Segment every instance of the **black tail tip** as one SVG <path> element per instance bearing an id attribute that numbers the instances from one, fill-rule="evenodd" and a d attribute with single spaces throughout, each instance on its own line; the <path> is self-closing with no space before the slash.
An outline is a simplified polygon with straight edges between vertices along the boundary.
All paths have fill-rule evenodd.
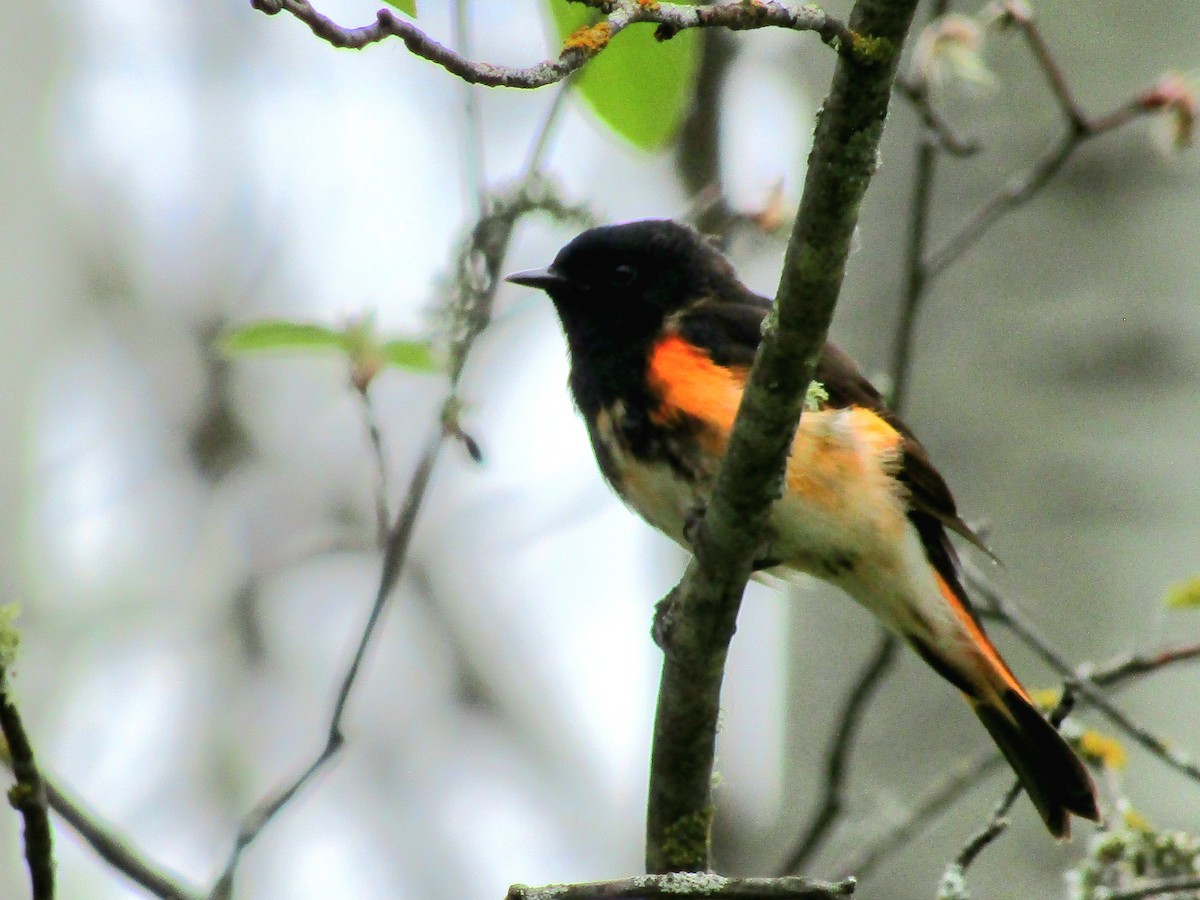
<path id="1" fill-rule="evenodd" d="M 1091 821 L 1099 821 L 1101 817 L 1094 784 L 1083 763 L 1062 736 L 1025 697 L 1014 691 L 1006 691 L 1003 697 L 1006 712 L 984 703 L 974 703 L 975 711 L 1012 767 L 1051 834 L 1056 838 L 1064 840 L 1070 838 L 1070 818 L 1072 814 Z"/>

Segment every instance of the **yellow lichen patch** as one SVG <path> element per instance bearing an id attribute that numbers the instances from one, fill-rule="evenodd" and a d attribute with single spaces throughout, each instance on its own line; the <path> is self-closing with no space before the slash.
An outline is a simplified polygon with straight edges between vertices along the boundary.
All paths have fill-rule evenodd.
<path id="1" fill-rule="evenodd" d="M 606 20 L 595 24 L 581 27 L 566 38 L 563 45 L 563 50 L 574 49 L 582 50 L 589 53 L 596 53 L 603 49 L 609 42 L 612 36 L 612 30 L 610 25 Z"/>
<path id="2" fill-rule="evenodd" d="M 639 6 L 646 9 L 655 10 L 659 8 L 659 4 L 658 0 L 637 0 Z"/>
<path id="3" fill-rule="evenodd" d="M 1080 753 L 1088 760 L 1099 764 L 1108 769 L 1120 769 L 1124 767 L 1126 762 L 1126 753 L 1124 748 L 1116 739 L 1091 729 L 1087 729 L 1081 734 L 1078 744 Z"/>
<path id="4" fill-rule="evenodd" d="M 1044 688 L 1031 691 L 1030 697 L 1037 707 L 1044 712 L 1048 713 L 1057 707 L 1062 697 L 1062 692 L 1060 688 Z"/>
<path id="5" fill-rule="evenodd" d="M 878 38 L 856 32 L 851 32 L 851 48 L 854 55 L 859 61 L 867 63 L 882 63 L 887 61 L 894 52 L 895 44 L 886 38 Z"/>
<path id="6" fill-rule="evenodd" d="M 1125 810 L 1122 816 L 1125 827 L 1130 830 L 1145 833 L 1150 833 L 1154 830 L 1150 821 L 1143 814 L 1131 808 Z"/>

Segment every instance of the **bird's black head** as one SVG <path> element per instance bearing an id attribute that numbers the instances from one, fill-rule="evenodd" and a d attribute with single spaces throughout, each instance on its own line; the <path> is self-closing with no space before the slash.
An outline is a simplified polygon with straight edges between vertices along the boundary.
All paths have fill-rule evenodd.
<path id="1" fill-rule="evenodd" d="M 553 301 L 568 342 L 572 364 L 570 384 L 577 403 L 587 416 L 595 413 L 602 405 L 617 399 L 633 400 L 646 392 L 645 371 L 649 350 L 670 315 L 705 297 L 720 296 L 741 289 L 730 263 L 693 229 L 669 220 L 648 220 L 588 229 L 566 245 L 546 269 L 510 274 L 507 281 L 545 290 Z"/>
<path id="2" fill-rule="evenodd" d="M 546 269 L 515 273 L 506 280 L 547 291 L 554 303 L 574 352 L 578 352 L 580 342 L 619 339 L 634 342 L 657 333 L 667 316 L 703 297 L 722 293 L 737 283 L 733 270 L 723 255 L 693 229 L 670 220 L 646 220 L 600 227 L 583 232 L 565 246 Z"/>

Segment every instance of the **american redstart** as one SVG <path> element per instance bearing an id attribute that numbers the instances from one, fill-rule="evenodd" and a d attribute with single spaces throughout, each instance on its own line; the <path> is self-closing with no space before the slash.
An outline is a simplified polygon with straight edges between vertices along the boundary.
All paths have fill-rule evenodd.
<path id="1" fill-rule="evenodd" d="M 840 587 L 906 640 L 934 670 L 961 691 L 1013 769 L 1053 836 L 1069 835 L 1069 813 L 1099 820 L 1095 789 L 1085 767 L 1055 728 L 1043 717 L 984 632 L 958 577 L 958 560 L 946 529 L 991 554 L 959 515 L 951 493 L 920 443 L 843 351 L 827 343 L 815 376 L 827 395 L 818 409 L 804 412 L 789 456 L 784 493 L 772 512 L 770 559 L 786 570 L 804 572 Z M 547 291 L 561 320 L 571 354 L 570 389 L 586 424 L 601 472 L 620 497 L 647 521 L 686 547 L 689 523 L 711 491 L 771 303 L 742 285 L 726 258 L 693 229 L 668 220 L 649 220 L 589 229 L 566 245 L 547 269 L 512 274 L 509 281 Z"/>

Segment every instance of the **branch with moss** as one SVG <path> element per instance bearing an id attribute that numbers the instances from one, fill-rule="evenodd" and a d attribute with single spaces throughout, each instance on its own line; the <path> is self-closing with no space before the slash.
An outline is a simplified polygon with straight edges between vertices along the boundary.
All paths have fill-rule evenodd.
<path id="1" fill-rule="evenodd" d="M 838 882 L 821 882 L 798 877 L 776 878 L 732 878 L 706 873 L 673 873 L 661 875 L 646 875 L 610 882 L 549 885 L 537 888 L 514 884 L 509 890 L 506 900 L 626 900 L 653 900 L 657 898 L 694 897 L 703 898 L 737 898 L 741 900 L 835 900 L 853 895 L 855 882 L 853 878 Z"/>
<path id="2" fill-rule="evenodd" d="M 849 26 L 864 37 L 858 53 L 840 53 L 830 92 L 818 125 L 803 194 L 787 252 L 775 309 L 765 328 L 714 491 L 694 534 L 695 561 L 663 605 L 661 636 L 665 653 L 652 752 L 646 855 L 647 872 L 656 873 L 708 869 L 712 771 L 721 682 L 744 588 L 764 544 L 771 507 L 778 497 L 791 441 L 823 346 L 842 282 L 860 205 L 876 166 L 877 150 L 899 57 L 916 6 L 915 0 L 859 0 L 852 13 Z"/>
<path id="3" fill-rule="evenodd" d="M 35 754 L 17 707 L 10 693 L 8 673 L 15 659 L 19 638 L 12 621 L 16 614 L 16 605 L 0 606 L 0 734 L 3 738 L 0 754 L 4 756 L 15 777 L 15 783 L 8 792 L 9 802 L 23 818 L 25 856 L 30 875 L 32 900 L 53 900 L 55 893 L 53 838 L 49 817 L 45 785 L 36 761 Z"/>
<path id="4" fill-rule="evenodd" d="M 271 16 L 286 11 L 306 24 L 316 36 L 338 48 L 361 49 L 392 37 L 402 40 L 410 52 L 440 66 L 466 82 L 488 86 L 531 89 L 559 82 L 585 65 L 621 31 L 636 23 L 658 24 L 656 35 L 662 41 L 691 28 L 725 28 L 731 30 L 747 30 L 771 27 L 816 33 L 826 44 L 838 44 L 855 51 L 862 45 L 841 21 L 813 5 L 775 2 L 695 6 L 675 3 L 643 2 L 636 0 L 575 0 L 603 11 L 605 16 L 599 23 L 580 30 L 566 40 L 559 57 L 523 67 L 505 66 L 471 60 L 429 37 L 420 28 L 386 8 L 378 10 L 375 23 L 358 27 L 343 27 L 318 11 L 306 0 L 250 0 L 254 8 Z"/>

